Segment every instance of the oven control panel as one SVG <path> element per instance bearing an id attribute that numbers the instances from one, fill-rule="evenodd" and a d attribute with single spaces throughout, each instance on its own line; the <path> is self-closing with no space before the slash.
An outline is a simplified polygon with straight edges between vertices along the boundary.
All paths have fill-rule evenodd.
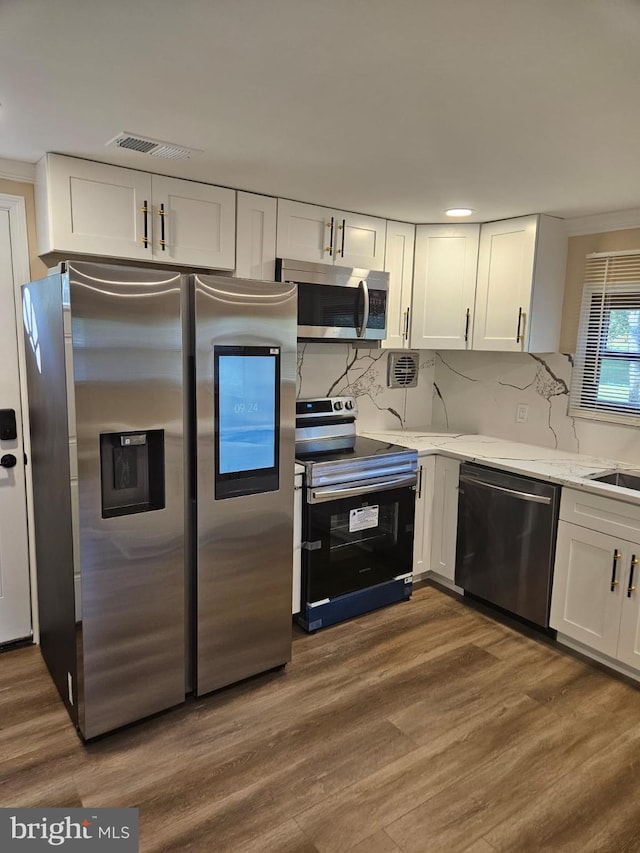
<path id="1" fill-rule="evenodd" d="M 324 418 L 340 416 L 354 418 L 357 414 L 357 403 L 355 398 L 350 396 L 334 397 L 307 399 L 296 400 L 296 420 L 301 420 L 305 418 Z"/>

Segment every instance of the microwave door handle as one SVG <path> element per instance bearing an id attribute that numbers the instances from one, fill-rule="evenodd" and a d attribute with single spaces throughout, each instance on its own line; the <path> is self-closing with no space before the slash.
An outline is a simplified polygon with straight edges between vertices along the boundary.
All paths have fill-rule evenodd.
<path id="1" fill-rule="evenodd" d="M 323 487 L 313 489 L 309 489 L 309 503 L 318 503 L 369 494 L 403 487 L 416 485 L 417 477 L 415 471 L 414 473 L 394 478 L 383 482 L 355 485 L 347 488 Z"/>
<path id="2" fill-rule="evenodd" d="M 363 317 L 362 326 L 357 331 L 358 338 L 364 338 L 366 334 L 366 331 L 369 319 L 369 312 L 370 308 L 369 303 L 369 292 L 367 282 L 361 279 L 358 286 L 362 291 L 363 295 Z"/>

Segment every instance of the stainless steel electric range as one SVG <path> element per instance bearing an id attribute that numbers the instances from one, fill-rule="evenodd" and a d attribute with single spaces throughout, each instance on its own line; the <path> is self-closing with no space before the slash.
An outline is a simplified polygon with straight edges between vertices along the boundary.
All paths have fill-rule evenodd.
<path id="1" fill-rule="evenodd" d="M 304 466 L 303 538 L 302 547 L 302 597 L 299 621 L 305 630 L 312 631 L 379 607 L 410 598 L 412 590 L 412 573 L 417 451 L 356 435 L 357 403 L 351 396 L 296 401 L 296 461 Z"/>

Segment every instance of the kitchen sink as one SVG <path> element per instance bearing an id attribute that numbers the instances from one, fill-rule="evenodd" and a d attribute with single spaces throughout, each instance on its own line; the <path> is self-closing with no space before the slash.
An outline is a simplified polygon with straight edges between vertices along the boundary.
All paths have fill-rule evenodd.
<path id="1" fill-rule="evenodd" d="M 589 477 L 590 480 L 606 483 L 634 490 L 640 491 L 640 472 L 636 471 L 620 470 L 610 472 Z"/>

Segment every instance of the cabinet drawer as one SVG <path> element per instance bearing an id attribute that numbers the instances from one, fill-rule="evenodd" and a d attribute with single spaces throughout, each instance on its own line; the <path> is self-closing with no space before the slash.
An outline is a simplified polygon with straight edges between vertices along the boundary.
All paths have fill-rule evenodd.
<path id="1" fill-rule="evenodd" d="M 560 509 L 560 519 L 583 527 L 627 540 L 638 541 L 640 534 L 640 506 L 609 498 L 576 490 L 563 488 Z"/>

